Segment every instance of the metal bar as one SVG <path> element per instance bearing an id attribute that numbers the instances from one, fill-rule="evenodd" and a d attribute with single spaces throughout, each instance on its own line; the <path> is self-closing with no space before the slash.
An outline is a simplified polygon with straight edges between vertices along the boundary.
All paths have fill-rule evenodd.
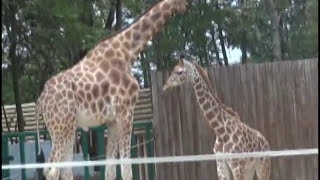
<path id="1" fill-rule="evenodd" d="M 5 139 L 8 142 L 8 139 L 14 137 L 19 138 L 20 154 L 21 164 L 25 164 L 25 144 L 24 146 L 26 136 L 35 136 L 35 150 L 36 156 L 38 153 L 38 142 L 37 135 L 37 131 L 28 131 L 26 132 L 16 132 L 6 133 L 2 134 L 2 139 L 4 144 Z M 153 157 L 153 149 L 152 134 L 151 130 L 152 126 L 152 121 L 145 121 L 143 122 L 134 122 L 133 124 L 134 128 L 142 128 L 146 130 L 146 140 L 151 142 L 147 144 L 147 153 L 148 157 Z M 105 124 L 104 126 L 90 128 L 90 130 L 97 131 L 98 145 L 98 156 L 104 156 L 105 152 L 104 139 L 104 131 L 108 128 Z M 76 130 L 78 131 L 80 130 L 82 138 L 82 143 L 83 153 L 84 159 L 88 160 L 88 143 L 86 138 L 83 137 L 85 132 L 81 129 Z M 136 143 L 137 145 L 136 137 L 132 133 L 131 140 L 131 145 L 135 147 L 131 149 L 131 157 L 137 157 L 137 150 Z M 149 178 L 150 180 L 154 180 L 154 164 L 148 164 Z M 139 179 L 139 172 L 138 165 L 133 165 L 132 170 L 133 168 L 133 180 Z M 100 179 L 103 180 L 105 179 L 105 166 L 100 166 Z M 89 169 L 88 167 L 85 167 L 85 178 L 86 180 L 90 178 Z M 26 180 L 26 173 L 25 169 L 21 169 L 22 176 L 22 180 Z M 117 167 L 117 177 L 121 178 L 121 172 L 119 164 Z M 49 132 L 45 130 L 40 130 L 40 135 L 49 135 Z M 10 171 L 6 174 L 4 170 L 3 177 L 7 175 L 10 176 Z M 3 149 L 3 157 L 10 157 L 4 153 L 5 149 Z M 6 163 L 9 164 L 9 160 L 8 158 Z M 6 147 L 8 148 L 8 143 Z"/>
<path id="2" fill-rule="evenodd" d="M 133 133 L 132 131 L 131 140 L 131 146 L 133 146 L 135 147 L 131 148 L 131 157 L 136 158 L 137 156 L 137 145 L 136 147 L 137 143 L 136 137 Z M 132 165 L 133 179 L 134 180 L 139 180 L 139 165 Z"/>
<path id="3" fill-rule="evenodd" d="M 2 140 L 2 164 L 9 164 L 10 161 L 9 156 L 8 138 L 7 137 L 3 137 Z M 3 174 L 2 172 L 2 178 L 6 178 L 10 177 L 10 170 L 2 170 Z"/>
<path id="4" fill-rule="evenodd" d="M 99 127 L 101 128 L 96 129 L 97 133 L 98 143 L 99 141 L 98 146 L 98 157 L 100 157 L 104 155 L 105 154 L 104 149 L 105 145 L 104 147 L 104 132 L 105 128 L 103 127 Z M 105 166 L 100 166 L 100 180 L 104 180 L 105 178 Z"/>
<path id="5" fill-rule="evenodd" d="M 21 164 L 25 164 L 25 143 L 24 145 L 25 141 L 25 136 L 20 136 L 19 139 L 20 154 L 20 158 Z M 22 180 L 26 180 L 26 169 L 21 169 Z"/>
<path id="6" fill-rule="evenodd" d="M 28 136 L 32 136 L 36 135 L 37 132 L 35 131 L 27 131 L 23 132 L 13 132 L 9 134 L 10 133 L 5 133 L 1 135 L 3 136 L 7 136 L 8 138 L 13 137 L 17 137 Z M 42 134 L 48 134 L 48 131 L 42 130 L 40 130 L 39 133 Z"/>
<path id="7" fill-rule="evenodd" d="M 120 165 L 116 165 L 116 180 L 122 180 L 121 175 L 121 166 Z"/>
<path id="8" fill-rule="evenodd" d="M 81 136 L 82 144 L 82 148 L 83 156 L 84 160 L 89 160 L 88 157 L 88 147 L 87 136 L 87 132 L 86 132 L 82 130 L 81 131 Z M 84 167 L 85 179 L 85 180 L 89 180 L 90 178 L 89 172 L 89 168 L 90 167 L 86 166 Z"/>
<path id="9" fill-rule="evenodd" d="M 26 131 L 24 132 L 17 132 L 5 133 L 1 134 L 4 135 L 8 136 L 8 138 L 14 137 L 27 136 L 31 136 L 37 133 L 35 132 L 37 131 Z M 134 128 L 143 128 L 149 125 L 152 125 L 152 123 L 153 122 L 149 121 L 144 122 L 146 121 L 142 122 L 134 122 L 133 124 Z M 107 129 L 107 126 L 105 125 L 103 126 L 99 126 L 91 128 L 89 129 L 94 131 L 96 130 L 100 130 L 104 129 L 103 130 Z M 44 130 L 40 130 L 39 132 L 40 134 L 47 135 L 48 133 L 48 131 Z M 79 127 L 78 130 L 81 130 Z"/>
<path id="10" fill-rule="evenodd" d="M 154 156 L 153 153 L 153 141 L 151 141 L 152 137 L 151 131 L 152 125 L 153 124 L 148 124 L 145 129 L 146 129 L 146 141 L 151 143 L 147 143 L 147 153 L 148 157 L 152 157 Z M 154 164 L 148 164 L 148 172 L 149 180 L 153 180 L 154 178 Z"/>
<path id="11" fill-rule="evenodd" d="M 38 141 L 41 141 L 39 140 L 41 139 L 38 140 L 37 135 L 34 135 L 35 139 L 35 154 L 36 156 L 34 157 L 38 157 L 37 156 L 39 152 L 38 153 L 39 148 L 38 145 Z"/>

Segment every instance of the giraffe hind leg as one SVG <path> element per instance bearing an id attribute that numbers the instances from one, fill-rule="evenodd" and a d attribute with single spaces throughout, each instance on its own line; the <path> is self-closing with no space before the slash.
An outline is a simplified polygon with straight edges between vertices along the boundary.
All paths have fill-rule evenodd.
<path id="1" fill-rule="evenodd" d="M 53 162 L 52 163 L 56 162 L 60 162 L 61 160 L 61 156 L 63 152 L 63 150 L 60 145 L 55 142 L 53 142 L 53 147 L 50 154 L 49 162 Z M 46 168 L 45 171 L 46 180 L 59 180 L 60 170 L 60 169 L 56 167 L 51 167 L 53 168 Z"/>
<path id="2" fill-rule="evenodd" d="M 74 137 L 75 133 L 73 136 L 69 138 L 65 141 L 64 146 L 65 151 L 62 157 L 62 161 L 72 161 L 73 159 L 73 147 L 75 138 Z M 68 180 L 73 179 L 73 176 L 72 167 L 66 167 L 61 169 L 61 176 L 60 176 L 62 180 Z"/>

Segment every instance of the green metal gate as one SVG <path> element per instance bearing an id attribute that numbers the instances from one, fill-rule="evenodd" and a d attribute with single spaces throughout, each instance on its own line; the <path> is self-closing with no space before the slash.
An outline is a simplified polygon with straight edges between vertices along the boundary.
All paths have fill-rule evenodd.
<path id="1" fill-rule="evenodd" d="M 20 156 L 21 164 L 25 164 L 25 150 L 24 146 L 26 137 L 29 136 L 34 136 L 35 140 L 35 155 L 39 154 L 38 153 L 38 141 L 36 132 L 22 132 L 8 133 L 2 134 L 2 165 L 9 164 L 11 159 L 12 161 L 14 157 L 10 156 L 9 152 L 8 143 L 9 138 L 15 137 L 19 138 Z M 147 157 L 154 157 L 154 144 L 152 140 L 153 136 L 152 131 L 152 122 L 148 122 L 134 122 L 133 129 L 141 129 L 145 131 L 145 137 L 147 144 L 146 143 L 147 149 Z M 104 132 L 107 128 L 107 126 L 98 127 L 90 128 L 90 130 L 97 132 L 98 144 L 98 157 L 104 157 L 105 155 Z M 81 133 L 83 157 L 84 160 L 89 160 L 88 147 L 87 137 L 87 133 L 81 129 L 76 130 Z M 131 146 L 134 148 L 131 148 L 131 157 L 134 158 L 138 157 L 137 148 L 137 137 L 133 133 L 131 140 Z M 154 164 L 148 164 L 148 179 L 153 180 L 155 175 L 154 170 Z M 139 173 L 139 169 L 138 165 L 132 165 L 133 177 L 134 180 L 138 180 L 140 175 Z M 85 180 L 90 180 L 89 168 L 84 166 L 84 174 Z M 10 177 L 10 170 L 2 170 L 2 178 L 6 178 Z M 105 169 L 104 166 L 100 166 L 100 179 L 104 180 L 104 173 Z M 26 180 L 26 169 L 21 169 L 22 180 Z M 120 168 L 121 167 L 117 166 L 117 180 L 120 179 Z M 48 131 L 41 130 L 40 134 L 49 136 Z"/>

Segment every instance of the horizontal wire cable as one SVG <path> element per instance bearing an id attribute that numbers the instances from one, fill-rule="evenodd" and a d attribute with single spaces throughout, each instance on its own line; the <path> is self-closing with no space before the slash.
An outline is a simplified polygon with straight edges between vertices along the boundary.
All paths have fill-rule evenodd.
<path id="1" fill-rule="evenodd" d="M 236 159 L 240 159 L 254 157 L 252 158 L 265 157 L 273 157 L 286 156 L 309 155 L 318 154 L 318 148 L 312 148 L 308 149 L 297 149 L 293 150 L 271 151 L 250 152 L 242 153 L 225 153 L 209 154 L 195 155 L 177 156 L 155 157 L 136 158 L 126 159 L 112 159 L 96 161 L 86 161 L 64 162 L 48 163 L 20 164 L 6 165 L 2 165 L 2 170 L 11 169 L 27 169 L 55 167 L 71 167 L 94 166 L 114 165 L 125 164 L 146 164 L 169 163 L 183 162 L 206 161 L 215 160 Z"/>

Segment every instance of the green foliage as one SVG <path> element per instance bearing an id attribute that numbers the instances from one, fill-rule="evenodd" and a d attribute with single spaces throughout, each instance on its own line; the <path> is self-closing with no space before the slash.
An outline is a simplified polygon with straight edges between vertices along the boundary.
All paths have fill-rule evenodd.
<path id="1" fill-rule="evenodd" d="M 2 11 L 3 18 L 2 29 L 2 96 L 5 104 L 12 104 L 14 100 L 12 87 L 11 62 L 8 58 L 8 50 L 10 43 L 8 39 L 8 30 L 5 23 L 11 20 L 8 17 L 9 9 L 7 8 L 9 3 L 16 3 L 18 9 L 17 18 L 19 29 L 17 36 L 18 40 L 18 50 L 21 93 L 23 102 L 34 101 L 41 89 L 42 84 L 53 75 L 71 66 L 80 52 L 89 50 L 99 41 L 111 33 L 103 27 L 110 9 L 116 0 L 109 1 L 73 0 L 69 1 L 61 0 L 29 0 L 25 1 L 19 0 L 14 1 L 4 0 Z M 144 52 L 146 62 L 156 64 L 158 69 L 172 67 L 175 63 L 171 55 L 178 51 L 185 50 L 197 61 L 204 65 L 206 61 L 210 64 L 217 63 L 215 55 L 216 51 L 220 53 L 221 46 L 218 39 L 217 25 L 222 28 L 227 48 L 241 48 L 241 44 L 245 43 L 249 56 L 247 61 L 256 62 L 264 62 L 272 59 L 272 31 L 269 1 L 250 0 L 246 1 L 233 0 L 226 4 L 216 6 L 216 0 L 210 1 L 190 1 L 186 14 L 176 16 L 168 23 L 163 32 L 158 35 L 152 42 L 152 46 L 148 47 Z M 280 27 L 283 59 L 298 59 L 314 57 L 318 54 L 318 0 L 274 1 L 281 15 Z M 123 21 L 125 26 L 133 19 L 137 18 L 158 0 L 123 0 Z M 151 70 L 147 63 L 141 64 L 137 68 Z M 219 47 L 215 49 L 213 44 L 216 43 Z M 213 31 L 215 39 L 211 39 Z"/>

